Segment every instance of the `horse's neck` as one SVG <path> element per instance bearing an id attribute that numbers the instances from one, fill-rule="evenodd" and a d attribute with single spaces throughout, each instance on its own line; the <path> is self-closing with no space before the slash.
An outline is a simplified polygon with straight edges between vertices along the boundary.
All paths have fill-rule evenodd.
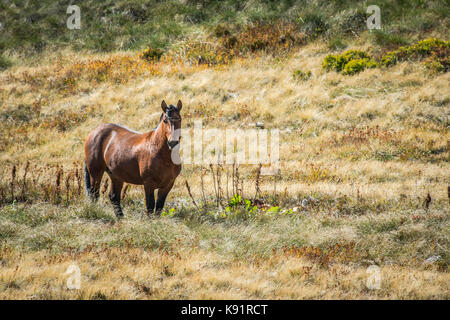
<path id="1" fill-rule="evenodd" d="M 164 123 L 160 122 L 158 126 L 153 130 L 149 132 L 149 139 L 151 144 L 157 146 L 157 148 L 160 152 L 164 152 L 169 151 L 170 153 L 167 142 L 167 138 L 164 132 Z"/>

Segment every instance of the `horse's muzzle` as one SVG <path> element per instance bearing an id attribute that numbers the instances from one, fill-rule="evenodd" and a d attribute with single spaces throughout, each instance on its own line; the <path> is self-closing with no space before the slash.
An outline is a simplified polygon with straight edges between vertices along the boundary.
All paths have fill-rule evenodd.
<path id="1" fill-rule="evenodd" d="M 169 149 L 173 149 L 179 142 L 179 140 L 171 140 L 173 141 L 168 141 L 168 143 Z"/>

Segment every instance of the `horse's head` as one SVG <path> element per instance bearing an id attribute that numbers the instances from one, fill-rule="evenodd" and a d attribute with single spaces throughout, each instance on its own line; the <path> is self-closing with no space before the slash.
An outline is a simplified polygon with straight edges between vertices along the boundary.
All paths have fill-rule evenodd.
<path id="1" fill-rule="evenodd" d="M 176 146 L 179 142 L 181 137 L 181 120 L 180 112 L 182 108 L 182 102 L 179 100 L 176 107 L 172 105 L 167 106 L 167 105 L 163 99 L 161 106 L 164 113 L 162 114 L 161 119 L 164 124 L 164 129 L 167 140 L 167 143 L 170 150 Z"/>

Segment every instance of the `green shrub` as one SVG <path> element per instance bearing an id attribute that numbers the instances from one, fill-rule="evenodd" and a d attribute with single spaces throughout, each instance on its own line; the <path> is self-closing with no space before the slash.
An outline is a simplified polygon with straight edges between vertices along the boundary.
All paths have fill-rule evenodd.
<path id="1" fill-rule="evenodd" d="M 419 59 L 430 56 L 434 55 L 437 57 L 444 57 L 444 63 L 448 55 L 450 47 L 450 41 L 445 41 L 435 38 L 431 38 L 429 39 L 423 40 L 413 45 L 409 46 L 403 46 L 393 51 L 389 52 L 381 58 L 381 65 L 386 66 L 390 66 L 394 65 L 398 62 L 413 59 Z"/>
<path id="2" fill-rule="evenodd" d="M 363 70 L 366 68 L 372 68 L 376 66 L 376 62 L 372 60 L 372 59 L 366 52 L 357 50 L 348 50 L 342 54 L 328 55 L 325 57 L 322 66 L 328 71 L 334 70 L 337 72 L 341 72 L 344 74 L 354 74 Z"/>
<path id="3" fill-rule="evenodd" d="M 450 67 L 450 48 L 439 48 L 431 53 L 429 58 L 425 60 L 425 66 L 429 69 L 435 72 L 445 72 L 449 71 Z"/>
<path id="4" fill-rule="evenodd" d="M 430 38 L 419 42 L 410 46 L 403 46 L 384 55 L 379 62 L 374 61 L 366 52 L 355 50 L 349 50 L 341 54 L 332 55 L 332 54 L 326 56 L 322 64 L 323 68 L 329 71 L 333 70 L 348 75 L 352 75 L 360 72 L 367 68 L 374 68 L 380 66 L 388 67 L 394 65 L 399 61 L 412 60 L 427 58 L 425 62 L 426 67 L 435 72 L 447 72 L 450 68 L 450 41 L 445 41 L 435 38 Z"/>
<path id="5" fill-rule="evenodd" d="M 349 61 L 345 66 L 343 71 L 342 73 L 346 75 L 352 75 L 360 72 L 367 68 L 373 68 L 377 67 L 377 63 L 372 60 L 367 58 L 362 58 L 364 59 L 358 59 Z"/>

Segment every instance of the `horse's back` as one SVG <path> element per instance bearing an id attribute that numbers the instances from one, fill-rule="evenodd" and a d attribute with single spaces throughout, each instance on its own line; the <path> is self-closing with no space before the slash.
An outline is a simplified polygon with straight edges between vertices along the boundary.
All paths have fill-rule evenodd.
<path id="1" fill-rule="evenodd" d="M 132 135 L 139 134 L 134 131 L 119 125 L 111 123 L 101 125 L 92 131 L 88 136 L 85 143 L 85 158 L 88 163 L 93 162 L 102 162 L 103 156 L 104 151 L 107 146 L 109 141 L 118 133 L 126 134 L 128 133 Z"/>
<path id="2" fill-rule="evenodd" d="M 116 177 L 127 182 L 138 184 L 141 182 L 139 176 L 138 159 L 135 147 L 139 146 L 144 139 L 145 135 L 117 124 L 108 123 L 99 126 L 90 133 L 85 144 L 85 157 L 89 170 L 97 171 L 102 171 L 106 169 Z"/>

